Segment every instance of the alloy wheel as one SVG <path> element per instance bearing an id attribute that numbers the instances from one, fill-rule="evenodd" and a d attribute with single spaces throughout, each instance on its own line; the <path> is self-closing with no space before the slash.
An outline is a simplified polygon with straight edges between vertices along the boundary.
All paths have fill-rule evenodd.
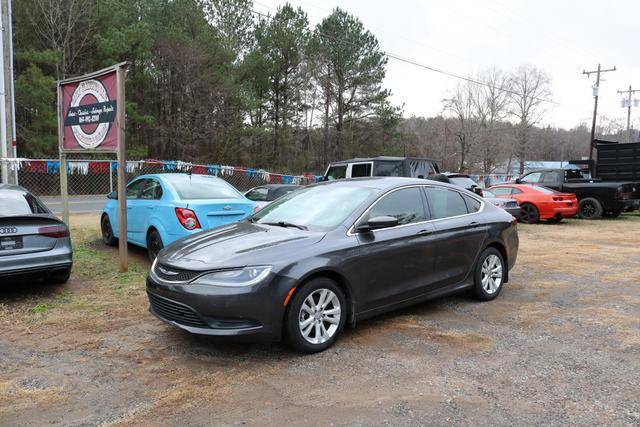
<path id="1" fill-rule="evenodd" d="M 534 221 L 535 215 L 534 209 L 536 209 L 531 205 L 526 204 L 528 205 L 523 205 L 521 208 L 521 218 L 522 222 L 526 223 L 530 223 Z"/>
<path id="2" fill-rule="evenodd" d="M 503 268 L 501 259 L 496 254 L 491 254 L 486 257 L 482 265 L 481 276 L 481 281 L 483 289 L 489 294 L 491 295 L 498 291 L 502 283 L 503 273 Z"/>
<path id="3" fill-rule="evenodd" d="M 582 207 L 581 208 L 581 212 L 583 217 L 586 218 L 591 218 L 595 215 L 596 211 L 596 207 L 592 203 L 588 202 L 584 202 Z"/>
<path id="4" fill-rule="evenodd" d="M 312 344 L 321 344 L 326 342 L 332 338 L 336 333 L 340 324 L 341 314 L 341 306 L 338 296 L 332 291 L 328 289 L 322 288 L 314 291 L 305 299 L 302 305 L 298 316 L 300 333 L 306 341 Z"/>

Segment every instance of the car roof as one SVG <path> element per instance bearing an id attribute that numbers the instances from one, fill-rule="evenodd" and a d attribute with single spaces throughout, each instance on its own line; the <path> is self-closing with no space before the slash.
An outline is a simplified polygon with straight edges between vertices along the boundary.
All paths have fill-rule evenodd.
<path id="1" fill-rule="evenodd" d="M 182 178 L 197 179 L 209 179 L 222 181 L 227 182 L 221 178 L 215 176 L 203 174 L 176 173 L 157 173 L 155 174 L 147 174 L 136 177 L 133 179 L 146 178 L 154 178 L 171 182 L 170 181 Z"/>
<path id="2" fill-rule="evenodd" d="M 341 179 L 326 181 L 314 184 L 312 186 L 332 185 L 339 186 L 357 186 L 365 188 L 373 188 L 381 190 L 385 190 L 408 185 L 420 185 L 439 186 L 439 187 L 455 189 L 457 191 L 461 190 L 461 187 L 454 185 L 428 179 L 404 177 L 361 177 L 357 178 Z"/>
<path id="3" fill-rule="evenodd" d="M 13 184 L 0 184 L 0 191 L 12 191 L 25 192 L 29 192 L 28 190 L 21 186 Z"/>
<path id="4" fill-rule="evenodd" d="M 330 165 L 338 165 L 348 163 L 361 162 L 384 161 L 395 161 L 414 160 L 434 162 L 436 161 L 434 159 L 418 157 L 407 157 L 385 156 L 378 156 L 376 157 L 368 157 L 358 158 L 358 157 L 350 159 L 330 162 Z"/>

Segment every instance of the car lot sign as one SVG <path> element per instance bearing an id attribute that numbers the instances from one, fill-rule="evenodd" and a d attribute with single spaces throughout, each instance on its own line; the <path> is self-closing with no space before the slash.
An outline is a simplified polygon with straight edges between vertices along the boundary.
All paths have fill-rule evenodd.
<path id="1" fill-rule="evenodd" d="M 124 106 L 125 94 L 125 71 L 126 63 L 120 63 L 113 66 L 85 75 L 63 80 L 57 82 L 58 119 L 58 132 L 60 163 L 60 187 L 64 222 L 69 225 L 69 211 L 66 154 L 71 153 L 116 153 L 118 162 L 117 177 L 120 271 L 127 271 L 127 238 L 126 177 L 125 110 Z"/>
<path id="2" fill-rule="evenodd" d="M 63 143 L 62 150 L 67 151 L 81 151 L 86 150 L 115 152 L 118 146 L 117 125 L 118 121 L 117 108 L 117 77 L 115 68 L 101 75 L 90 77 L 84 80 L 67 82 L 60 82 L 61 111 L 63 128 Z"/>

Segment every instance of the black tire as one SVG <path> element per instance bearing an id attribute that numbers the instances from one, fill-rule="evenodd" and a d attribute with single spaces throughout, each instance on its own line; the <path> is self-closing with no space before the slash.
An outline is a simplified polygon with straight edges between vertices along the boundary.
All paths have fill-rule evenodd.
<path id="1" fill-rule="evenodd" d="M 153 262 L 157 256 L 157 255 L 164 247 L 164 245 L 160 235 L 156 230 L 150 230 L 147 235 L 147 250 L 148 256 L 150 261 Z"/>
<path id="2" fill-rule="evenodd" d="M 521 208 L 520 221 L 527 224 L 533 224 L 539 222 L 539 212 L 536 206 L 530 203 L 524 203 L 519 207 Z"/>
<path id="3" fill-rule="evenodd" d="M 476 264 L 474 272 L 474 290 L 473 290 L 475 298 L 481 301 L 487 301 L 495 299 L 500 293 L 505 281 L 508 268 L 500 251 L 493 247 L 487 247 L 481 254 Z M 483 267 L 486 261 L 490 265 L 492 259 L 496 259 L 499 261 L 501 269 L 500 281 L 495 289 L 487 283 L 487 285 L 483 284 Z"/>
<path id="4" fill-rule="evenodd" d="M 609 211 L 608 211 L 603 214 L 605 217 L 612 218 L 616 218 L 620 216 L 622 212 L 621 210 L 611 210 Z"/>
<path id="5" fill-rule="evenodd" d="M 48 278 L 47 278 L 49 283 L 56 284 L 62 284 L 67 283 L 70 277 L 71 273 L 71 268 L 67 268 L 62 270 L 57 270 L 49 274 Z"/>
<path id="6" fill-rule="evenodd" d="M 101 219 L 101 225 L 102 239 L 105 244 L 109 246 L 116 246 L 118 243 L 118 238 L 115 237 L 113 231 L 108 215 L 104 214 Z"/>
<path id="7" fill-rule="evenodd" d="M 579 205 L 578 214 L 581 219 L 598 219 L 602 217 L 603 213 L 603 208 L 601 204 L 597 199 L 588 197 L 580 200 Z"/>
<path id="8" fill-rule="evenodd" d="M 344 294 L 340 288 L 333 280 L 321 277 L 311 280 L 298 289 L 289 304 L 285 317 L 284 333 L 287 343 L 295 350 L 302 353 L 314 353 L 323 351 L 333 345 L 339 335 L 343 329 L 346 322 L 348 308 Z M 340 311 L 337 326 L 326 341 L 319 343 L 312 343 L 306 339 L 301 330 L 300 323 L 313 318 L 313 315 L 307 311 L 303 311 L 302 307 L 308 297 L 312 296 L 315 302 L 321 302 L 314 299 L 318 293 L 322 294 L 322 290 L 327 290 L 333 293 L 339 302 Z M 311 320 L 309 335 L 313 333 L 313 337 L 309 336 L 312 339 L 316 337 L 317 328 L 320 327 L 326 328 L 326 324 L 330 329 L 333 324 L 321 320 Z M 331 303 L 327 306 L 332 308 L 327 311 L 331 311 L 336 308 L 335 303 Z M 314 326 L 319 321 L 323 324 L 322 325 Z"/>

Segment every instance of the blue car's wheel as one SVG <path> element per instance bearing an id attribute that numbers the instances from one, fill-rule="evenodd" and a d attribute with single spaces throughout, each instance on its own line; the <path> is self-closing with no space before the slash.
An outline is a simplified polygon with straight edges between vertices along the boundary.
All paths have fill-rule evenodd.
<path id="1" fill-rule="evenodd" d="M 101 225 L 102 239 L 105 244 L 109 246 L 116 246 L 118 243 L 118 239 L 114 235 L 112 227 L 110 223 L 108 215 L 104 214 L 101 219 Z"/>

